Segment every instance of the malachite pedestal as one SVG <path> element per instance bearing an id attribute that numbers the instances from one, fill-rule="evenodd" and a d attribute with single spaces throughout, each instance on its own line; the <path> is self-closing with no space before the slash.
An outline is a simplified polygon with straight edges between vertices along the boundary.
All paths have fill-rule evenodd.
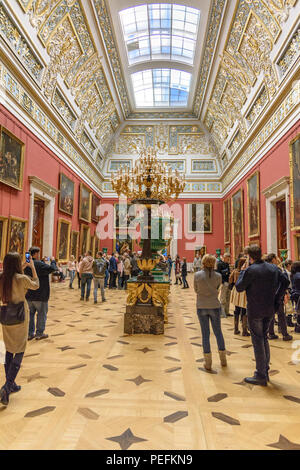
<path id="1" fill-rule="evenodd" d="M 166 274 L 161 271 L 154 269 L 152 273 L 154 277 L 154 281 L 146 282 L 140 281 L 136 277 L 128 281 L 127 286 L 128 294 L 127 298 L 126 311 L 124 321 L 124 333 L 129 334 L 164 334 L 164 323 L 168 322 L 167 313 L 168 298 L 170 289 L 170 283 Z"/>

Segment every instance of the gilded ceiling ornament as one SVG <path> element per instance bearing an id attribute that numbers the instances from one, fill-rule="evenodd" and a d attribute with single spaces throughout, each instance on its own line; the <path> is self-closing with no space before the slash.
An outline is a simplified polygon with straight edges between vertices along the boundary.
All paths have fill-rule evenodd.
<path id="1" fill-rule="evenodd" d="M 57 30 L 47 46 L 47 51 L 50 57 L 50 62 L 45 71 L 43 79 L 43 84 L 45 96 L 49 99 L 51 99 L 56 85 L 58 76 L 65 77 L 70 68 L 80 56 L 82 53 L 79 43 L 68 18 L 57 28 Z"/>

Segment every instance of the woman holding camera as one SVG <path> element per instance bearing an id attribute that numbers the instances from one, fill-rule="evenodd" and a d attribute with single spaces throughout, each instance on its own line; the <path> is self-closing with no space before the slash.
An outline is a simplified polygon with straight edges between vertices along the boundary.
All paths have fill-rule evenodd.
<path id="1" fill-rule="evenodd" d="M 25 296 L 28 289 L 35 290 L 39 288 L 39 281 L 32 258 L 22 266 L 21 256 L 15 252 L 11 252 L 5 255 L 3 263 L 3 272 L 0 277 L 0 300 L 2 306 L 9 306 L 13 311 L 13 307 L 21 303 L 24 303 L 24 322 L 11 325 L 6 325 L 2 324 L 3 338 L 6 350 L 5 367 L 6 382 L 0 391 L 0 401 L 3 405 L 7 406 L 9 402 L 9 395 L 18 391 L 22 388 L 15 383 L 15 379 L 19 371 L 27 344 L 29 320 L 29 309 Z M 23 274 L 24 267 L 30 267 L 33 275 L 32 279 L 28 276 Z"/>

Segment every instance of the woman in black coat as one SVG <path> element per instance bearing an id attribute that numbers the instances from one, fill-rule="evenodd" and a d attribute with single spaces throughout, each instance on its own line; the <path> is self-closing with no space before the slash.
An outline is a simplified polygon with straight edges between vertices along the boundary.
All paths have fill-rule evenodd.
<path id="1" fill-rule="evenodd" d="M 189 287 L 188 283 L 186 279 L 187 273 L 187 267 L 186 258 L 183 258 L 183 261 L 181 269 L 182 278 L 183 284 L 183 288 L 189 288 Z"/>

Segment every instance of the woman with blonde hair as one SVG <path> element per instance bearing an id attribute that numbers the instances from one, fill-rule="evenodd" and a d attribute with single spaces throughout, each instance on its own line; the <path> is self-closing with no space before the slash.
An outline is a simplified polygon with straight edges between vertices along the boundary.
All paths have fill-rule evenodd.
<path id="1" fill-rule="evenodd" d="M 246 258 L 242 257 L 238 260 L 237 268 L 233 270 L 230 276 L 229 281 L 229 285 L 233 285 L 233 290 L 232 288 L 230 302 L 235 307 L 234 314 L 234 334 L 240 334 L 239 327 L 238 329 L 239 323 L 239 319 L 241 315 L 242 327 L 242 336 L 250 336 L 247 326 L 247 314 L 246 310 L 247 304 L 246 291 L 241 292 L 237 292 L 235 285 L 240 274 L 242 266 L 246 263 Z"/>
<path id="2" fill-rule="evenodd" d="M 202 338 L 204 357 L 204 368 L 211 371 L 212 363 L 212 356 L 209 337 L 210 337 L 210 322 L 216 338 L 219 352 L 220 361 L 222 366 L 227 366 L 225 343 L 221 328 L 221 305 L 218 299 L 218 290 L 222 282 L 222 276 L 215 271 L 216 261 L 215 256 L 207 254 L 203 257 L 202 262 L 203 269 L 195 273 L 194 278 L 194 289 L 197 294 L 197 313 L 199 320 L 202 333 Z"/>
<path id="3" fill-rule="evenodd" d="M 0 392 L 0 400 L 3 405 L 7 406 L 9 402 L 9 395 L 18 391 L 22 388 L 16 384 L 15 380 L 20 368 L 26 347 L 28 338 L 29 316 L 29 308 L 25 296 L 28 289 L 36 291 L 39 287 L 39 282 L 34 263 L 30 256 L 29 263 L 25 263 L 22 268 L 21 256 L 15 252 L 9 252 L 5 257 L 3 263 L 3 272 L 0 277 L 0 299 L 2 306 L 1 310 L 6 307 L 7 314 L 5 322 L 1 314 L 1 317 L 4 344 L 6 349 L 5 366 L 6 381 Z M 31 267 L 33 278 L 23 274 L 23 267 Z M 19 312 L 18 317 L 23 316 L 23 318 L 17 318 L 16 313 L 18 309 Z M 10 315 L 16 315 L 14 322 Z"/>

